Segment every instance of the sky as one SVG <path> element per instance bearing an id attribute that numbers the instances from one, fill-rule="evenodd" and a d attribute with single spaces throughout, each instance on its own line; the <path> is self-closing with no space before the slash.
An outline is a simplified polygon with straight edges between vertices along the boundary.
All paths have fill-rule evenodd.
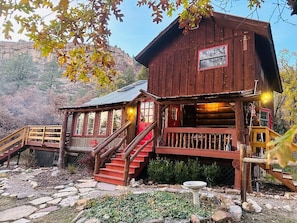
<path id="1" fill-rule="evenodd" d="M 131 56 L 135 56 L 139 53 L 163 30 L 178 16 L 177 12 L 174 17 L 169 17 L 165 14 L 162 23 L 157 24 L 152 21 L 151 10 L 146 7 L 148 6 L 137 7 L 137 0 L 124 0 L 120 8 L 125 15 L 124 22 L 117 21 L 112 17 L 110 23 L 110 27 L 112 34 L 109 39 L 109 43 L 110 45 L 119 47 Z M 214 7 L 215 11 L 235 15 L 246 18 L 250 18 L 267 22 L 270 22 L 276 53 L 278 55 L 282 49 L 287 49 L 291 52 L 297 52 L 297 45 L 296 41 L 297 33 L 297 15 L 290 16 L 291 11 L 287 5 L 284 9 L 281 4 L 278 8 L 277 6 L 277 2 L 281 2 L 286 0 L 265 0 L 261 8 L 256 12 L 248 8 L 248 0 L 226 0 L 231 3 L 226 6 L 219 7 L 217 3 L 223 0 L 213 0 Z M 26 37 L 14 34 L 12 41 L 17 41 L 20 39 L 26 40 Z M 3 34 L 0 34 L 0 41 L 4 41 Z M 284 11 L 280 14 L 280 10 Z"/>
<path id="2" fill-rule="evenodd" d="M 163 30 L 179 15 L 168 17 L 165 14 L 164 21 L 160 24 L 152 23 L 151 11 L 145 6 L 140 7 L 136 6 L 136 0 L 124 1 L 121 7 L 124 14 L 124 22 L 118 22 L 112 19 L 110 25 L 112 31 L 112 35 L 109 40 L 110 44 L 114 46 L 118 46 L 131 56 L 135 56 L 139 53 Z M 241 17 L 254 19 L 263 21 L 270 22 L 276 52 L 277 56 L 282 49 L 287 49 L 291 52 L 297 52 L 297 43 L 296 39 L 297 35 L 297 15 L 290 16 L 291 11 L 287 5 L 284 10 L 282 6 L 278 7 L 276 3 L 283 0 L 266 0 L 260 9 L 255 12 L 249 9 L 247 0 L 233 0 L 232 6 L 231 3 L 225 7 L 221 7 L 217 6 L 216 1 L 212 1 L 215 5 L 215 11 L 219 12 L 223 12 Z M 279 10 L 283 10 L 281 19 Z"/>

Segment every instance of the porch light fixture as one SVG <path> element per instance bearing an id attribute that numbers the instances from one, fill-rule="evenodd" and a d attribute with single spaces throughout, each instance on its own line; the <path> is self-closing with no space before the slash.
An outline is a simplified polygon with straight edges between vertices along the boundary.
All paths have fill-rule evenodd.
<path id="1" fill-rule="evenodd" d="M 135 108 L 131 107 L 128 107 L 127 110 L 127 116 L 129 120 L 133 120 L 134 116 L 135 118 L 136 112 Z"/>
<path id="2" fill-rule="evenodd" d="M 272 93 L 270 92 L 265 92 L 261 94 L 261 101 L 264 105 L 265 104 L 271 101 L 272 99 Z"/>

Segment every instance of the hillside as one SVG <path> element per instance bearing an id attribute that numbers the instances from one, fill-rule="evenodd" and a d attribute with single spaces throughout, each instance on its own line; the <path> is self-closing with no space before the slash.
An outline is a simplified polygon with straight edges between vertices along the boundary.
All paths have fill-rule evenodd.
<path id="1" fill-rule="evenodd" d="M 1 102 L 0 113 L 0 139 L 8 133 L 26 125 L 45 124 L 60 124 L 62 115 L 58 113 L 58 108 L 71 105 L 79 105 L 92 98 L 99 96 L 124 85 L 128 82 L 135 80 L 136 76 L 142 67 L 131 57 L 118 47 L 110 47 L 110 51 L 113 53 L 116 65 L 115 67 L 118 71 L 119 75 L 114 82 L 109 86 L 99 86 L 94 83 L 86 83 L 72 82 L 61 76 L 62 71 L 52 57 L 41 57 L 40 52 L 33 48 L 33 43 L 24 41 L 14 42 L 6 42 L 0 41 L 0 98 Z"/>

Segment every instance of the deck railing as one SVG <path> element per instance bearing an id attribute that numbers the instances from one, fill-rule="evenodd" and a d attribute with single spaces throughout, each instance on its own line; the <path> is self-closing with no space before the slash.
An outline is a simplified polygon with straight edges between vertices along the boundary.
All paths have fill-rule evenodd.
<path id="1" fill-rule="evenodd" d="M 163 143 L 161 146 L 176 148 L 186 148 L 199 149 L 218 150 L 227 151 L 236 150 L 236 145 L 237 141 L 236 136 L 236 129 L 232 128 L 183 128 L 169 127 L 164 129 Z"/>

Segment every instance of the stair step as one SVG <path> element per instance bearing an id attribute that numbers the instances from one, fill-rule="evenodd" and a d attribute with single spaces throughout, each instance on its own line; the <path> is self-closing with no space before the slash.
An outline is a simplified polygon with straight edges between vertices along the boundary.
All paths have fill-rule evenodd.
<path id="1" fill-rule="evenodd" d="M 125 167 L 124 166 L 123 164 L 113 163 L 106 163 L 106 168 L 110 169 L 119 170 L 123 171 Z M 133 170 L 139 168 L 140 166 L 139 162 L 138 164 L 139 164 L 138 166 L 137 163 L 132 163 L 130 166 L 130 170 Z"/>
<path id="2" fill-rule="evenodd" d="M 95 174 L 94 177 L 94 178 L 96 181 L 108 183 L 116 185 L 124 185 L 123 178 L 116 177 L 107 175 L 100 173 L 99 174 Z"/>
<path id="3" fill-rule="evenodd" d="M 272 171 L 281 173 L 282 171 L 282 169 L 272 169 Z"/>
<path id="4" fill-rule="evenodd" d="M 105 168 L 101 168 L 100 171 L 100 173 L 111 176 L 120 177 L 118 178 L 123 178 L 124 174 L 124 171 L 117 170 Z M 129 176 L 131 173 L 131 175 L 135 173 L 135 172 L 136 171 L 132 170 L 133 171 L 129 170 Z"/>
<path id="5" fill-rule="evenodd" d="M 283 173 L 283 178 L 286 179 L 292 180 L 293 179 L 291 175 L 286 173 Z"/>

